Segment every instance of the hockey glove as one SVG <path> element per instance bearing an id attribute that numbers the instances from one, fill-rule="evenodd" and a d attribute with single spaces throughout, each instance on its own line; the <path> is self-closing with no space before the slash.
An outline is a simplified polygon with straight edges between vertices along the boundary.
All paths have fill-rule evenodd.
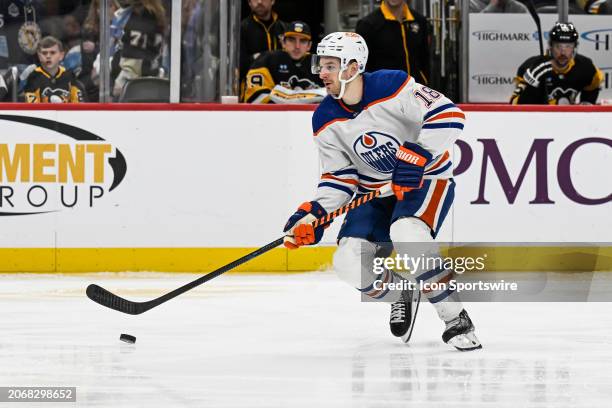
<path id="1" fill-rule="evenodd" d="M 432 160 L 432 154 L 418 144 L 405 142 L 399 149 L 396 154 L 396 162 L 392 177 L 392 189 L 398 200 L 403 200 L 405 193 L 421 187 L 423 183 L 423 176 L 426 165 Z"/>
<path id="2" fill-rule="evenodd" d="M 527 84 L 535 88 L 539 87 L 545 77 L 553 70 L 551 61 L 546 61 L 534 67 L 528 68 L 523 75 L 523 78 Z"/>
<path id="3" fill-rule="evenodd" d="M 323 230 L 329 226 L 329 223 L 325 225 L 315 228 L 310 224 L 317 219 L 327 215 L 325 209 L 316 201 L 304 202 L 293 215 L 288 220 L 283 230 L 286 234 L 284 241 L 285 248 L 294 249 L 304 245 L 312 245 L 318 243 L 321 239 L 323 235 Z"/>

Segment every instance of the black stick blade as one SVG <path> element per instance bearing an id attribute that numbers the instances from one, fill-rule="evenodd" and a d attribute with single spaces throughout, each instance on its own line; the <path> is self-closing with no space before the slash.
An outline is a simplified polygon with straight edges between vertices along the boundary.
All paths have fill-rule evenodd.
<path id="1" fill-rule="evenodd" d="M 110 292 L 103 288 L 95 284 L 91 284 L 87 287 L 86 292 L 87 296 L 93 301 L 101 305 L 126 314 L 137 315 L 142 313 L 147 310 L 141 306 L 140 303 L 127 300 Z"/>

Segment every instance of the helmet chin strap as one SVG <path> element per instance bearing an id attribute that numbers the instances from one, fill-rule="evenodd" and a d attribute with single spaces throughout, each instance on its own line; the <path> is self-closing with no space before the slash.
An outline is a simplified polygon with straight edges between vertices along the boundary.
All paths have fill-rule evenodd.
<path id="1" fill-rule="evenodd" d="M 341 85 L 339 94 L 337 96 L 332 94 L 332 97 L 337 100 L 341 99 L 343 96 L 345 92 L 346 88 L 346 84 L 347 84 L 355 79 L 356 79 L 360 72 L 356 72 L 352 77 L 347 80 L 341 79 L 342 74 L 346 69 L 344 68 L 339 71 L 338 76 L 338 80 L 340 81 Z"/>

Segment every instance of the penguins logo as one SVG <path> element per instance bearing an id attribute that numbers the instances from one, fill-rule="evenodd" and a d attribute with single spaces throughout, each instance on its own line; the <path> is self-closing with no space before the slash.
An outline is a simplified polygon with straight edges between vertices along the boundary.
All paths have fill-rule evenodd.
<path id="1" fill-rule="evenodd" d="M 558 105 L 570 105 L 575 103 L 578 92 L 574 89 L 571 88 L 565 89 L 558 87 L 554 89 L 549 93 L 549 100 L 556 100 Z"/>
<path id="2" fill-rule="evenodd" d="M 41 93 L 41 100 L 51 102 L 61 102 L 65 103 L 69 101 L 69 92 L 65 90 L 60 88 L 56 89 L 52 89 L 47 86 Z"/>
<path id="3" fill-rule="evenodd" d="M 286 82 L 282 82 L 281 85 L 286 88 L 297 90 L 301 89 L 302 90 L 306 90 L 318 88 L 317 84 L 310 80 L 305 78 L 302 79 L 295 75 L 292 75 Z"/>

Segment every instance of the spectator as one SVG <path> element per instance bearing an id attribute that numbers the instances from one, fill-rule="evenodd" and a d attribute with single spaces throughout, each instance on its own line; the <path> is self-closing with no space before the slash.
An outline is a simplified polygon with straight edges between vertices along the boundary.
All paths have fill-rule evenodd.
<path id="1" fill-rule="evenodd" d="M 311 61 L 309 52 L 312 44 L 310 27 L 304 22 L 294 21 L 287 27 L 282 42 L 284 50 L 269 51 L 262 54 L 252 65 L 247 74 L 244 101 L 250 103 L 279 103 L 283 104 L 296 103 L 319 103 L 326 94 L 323 84 L 319 77 L 311 72 Z"/>
<path id="2" fill-rule="evenodd" d="M 39 59 L 39 63 L 26 79 L 24 92 L 26 103 L 77 103 L 83 101 L 82 94 L 71 71 L 65 69 L 60 64 L 64 56 L 64 52 L 62 43 L 54 37 L 48 36 L 39 41 L 37 53 Z"/>
<path id="3" fill-rule="evenodd" d="M 99 50 L 99 40 L 100 32 L 99 28 L 101 0 L 93 0 L 89 6 L 87 14 L 81 29 L 80 59 L 77 63 L 80 68 L 78 77 L 84 85 L 89 100 L 97 102 L 99 99 L 99 91 L 98 87 L 94 82 L 92 76 L 93 65 Z"/>
<path id="4" fill-rule="evenodd" d="M 63 27 L 63 34 L 61 39 L 66 49 L 70 49 L 76 46 L 80 45 L 81 39 L 81 27 L 75 15 L 69 14 L 62 17 Z"/>
<path id="5" fill-rule="evenodd" d="M 523 4 L 516 0 L 490 0 L 489 4 L 481 11 L 484 13 L 528 13 L 528 8 Z"/>
<path id="6" fill-rule="evenodd" d="M 113 88 L 113 95 L 118 98 L 127 80 L 147 76 L 157 76 L 161 65 L 161 57 L 164 39 L 167 27 L 165 9 L 160 0 L 132 0 L 128 18 L 123 29 L 120 48 L 114 56 L 113 61 L 118 57 L 119 71 L 116 77 Z"/>
<path id="7" fill-rule="evenodd" d="M 252 12 L 250 16 L 244 19 L 241 23 L 240 56 L 240 80 L 244 79 L 248 70 L 251 65 L 263 51 L 270 51 L 282 49 L 281 39 L 285 28 L 286 23 L 279 19 L 277 14 L 271 9 L 276 0 L 247 0 Z"/>
<path id="8" fill-rule="evenodd" d="M 391 69 L 402 70 L 415 77 L 416 81 L 428 85 L 429 73 L 429 47 L 428 43 L 429 27 L 426 18 L 411 8 L 402 0 L 384 0 L 378 9 L 357 22 L 356 32 L 364 38 L 370 51 L 366 69 L 370 72 L 382 69 Z"/>
<path id="9" fill-rule="evenodd" d="M 599 93 L 599 89 L 603 79 L 603 74 L 588 57 L 575 53 L 579 36 L 577 31 L 572 23 L 562 23 L 556 22 L 549 34 L 549 51 L 547 55 L 531 57 L 524 62 L 519 68 L 515 79 L 516 87 L 511 98 L 511 104 L 545 104 L 560 105 L 575 104 L 579 95 L 581 104 L 595 104 Z"/>

